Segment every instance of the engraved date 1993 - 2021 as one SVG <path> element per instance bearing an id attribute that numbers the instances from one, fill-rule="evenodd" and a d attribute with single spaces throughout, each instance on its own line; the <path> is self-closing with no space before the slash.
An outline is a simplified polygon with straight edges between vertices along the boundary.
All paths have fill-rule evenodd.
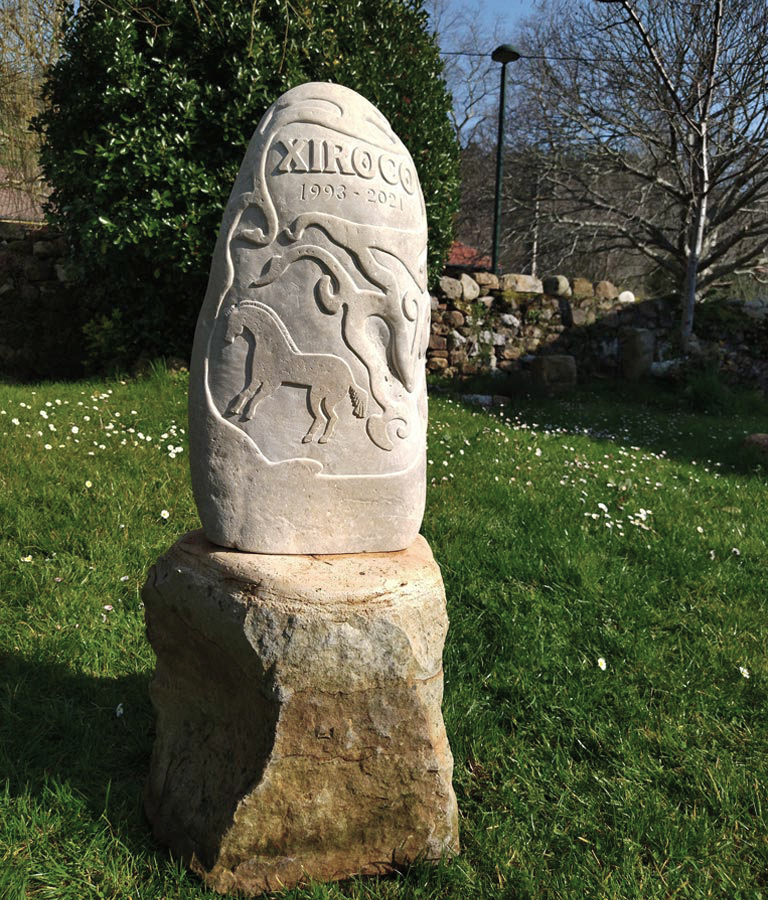
<path id="1" fill-rule="evenodd" d="M 303 182 L 300 187 L 300 201 L 327 200 L 344 200 L 350 196 L 360 197 L 367 202 L 381 205 L 401 211 L 404 209 L 402 196 L 398 196 L 395 192 L 370 188 L 364 188 L 360 190 L 351 190 L 346 184 L 321 184 Z"/>

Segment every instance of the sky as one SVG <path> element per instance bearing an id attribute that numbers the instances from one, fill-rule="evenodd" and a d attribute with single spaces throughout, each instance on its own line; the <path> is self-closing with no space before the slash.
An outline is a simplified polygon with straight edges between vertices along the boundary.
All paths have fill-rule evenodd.
<path id="1" fill-rule="evenodd" d="M 498 17 L 503 19 L 511 26 L 513 31 L 517 21 L 530 15 L 533 11 L 533 0 L 482 0 L 481 6 L 487 9 L 491 19 Z"/>
<path id="2" fill-rule="evenodd" d="M 481 19 L 491 23 L 499 19 L 508 26 L 509 40 L 513 40 L 519 22 L 534 13 L 534 0 L 446 0 L 447 6 L 452 9 L 467 7 L 478 11 Z"/>
<path id="3" fill-rule="evenodd" d="M 453 44 L 458 42 L 452 40 L 450 30 L 444 28 L 444 23 L 450 21 L 452 13 L 463 11 L 463 21 L 473 22 L 473 29 L 477 43 L 489 44 L 489 51 L 500 42 L 515 44 L 522 22 L 533 14 L 536 0 L 425 0 L 425 8 L 431 11 L 434 5 L 439 10 L 443 28 L 438 27 L 441 50 L 448 52 L 458 49 Z M 467 48 L 464 40 L 462 48 Z M 476 47 L 480 50 L 486 47 Z"/>
<path id="4" fill-rule="evenodd" d="M 457 125 L 462 130 L 460 140 L 473 139 L 473 130 L 477 124 L 486 121 L 490 114 L 489 109 L 495 100 L 498 83 L 497 67 L 489 61 L 492 50 L 501 43 L 517 45 L 521 38 L 522 23 L 534 15 L 542 0 L 424 0 L 424 7 L 433 15 L 437 10 L 437 19 L 434 24 L 446 67 L 445 76 L 455 104 Z M 456 23 L 455 30 L 451 30 L 451 23 Z"/>

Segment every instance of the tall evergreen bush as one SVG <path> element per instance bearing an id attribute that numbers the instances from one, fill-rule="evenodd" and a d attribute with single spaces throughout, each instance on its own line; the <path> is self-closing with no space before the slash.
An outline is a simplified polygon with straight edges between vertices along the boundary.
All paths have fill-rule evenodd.
<path id="1" fill-rule="evenodd" d="M 309 80 L 336 82 L 357 90 L 382 110 L 411 152 L 418 169 L 426 200 L 430 232 L 430 272 L 434 278 L 448 250 L 457 192 L 457 149 L 448 117 L 450 98 L 443 83 L 437 45 L 428 31 L 421 0 L 256 0 L 246 3 L 241 0 L 84 0 L 65 28 L 61 58 L 51 70 L 44 90 L 48 108 L 36 125 L 44 133 L 43 168 L 53 190 L 49 215 L 70 240 L 82 283 L 80 299 L 86 352 L 92 367 L 129 366 L 138 358 L 165 355 L 187 356 L 223 208 L 251 134 L 268 106 L 285 90 Z"/>

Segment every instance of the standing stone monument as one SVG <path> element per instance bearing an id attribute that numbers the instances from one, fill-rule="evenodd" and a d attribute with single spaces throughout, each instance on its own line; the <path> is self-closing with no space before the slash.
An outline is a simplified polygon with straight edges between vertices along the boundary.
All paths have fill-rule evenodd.
<path id="1" fill-rule="evenodd" d="M 225 212 L 194 344 L 190 392 L 190 445 L 193 488 L 203 527 L 211 540 L 222 545 L 262 553 L 328 553 L 400 550 L 411 545 L 418 532 L 424 510 L 426 410 L 425 361 L 431 314 L 426 277 L 427 232 L 424 202 L 412 158 L 382 115 L 362 97 L 337 85 L 307 84 L 286 93 L 267 112 L 252 139 Z"/>
<path id="2" fill-rule="evenodd" d="M 419 534 L 425 499 L 426 415 L 425 356 L 431 312 L 426 287 L 426 222 L 424 202 L 412 158 L 380 112 L 357 93 L 337 85 L 313 82 L 288 91 L 267 111 L 251 141 L 223 218 L 195 340 L 190 380 L 189 415 L 192 486 L 204 529 L 184 536 L 153 566 L 143 591 L 148 635 L 158 660 L 151 691 L 158 727 L 144 804 L 156 836 L 216 890 L 254 894 L 307 882 L 394 871 L 413 860 L 433 860 L 458 852 L 457 809 L 451 782 L 453 762 L 442 718 L 442 653 L 448 624 L 442 578 L 427 543 Z"/>

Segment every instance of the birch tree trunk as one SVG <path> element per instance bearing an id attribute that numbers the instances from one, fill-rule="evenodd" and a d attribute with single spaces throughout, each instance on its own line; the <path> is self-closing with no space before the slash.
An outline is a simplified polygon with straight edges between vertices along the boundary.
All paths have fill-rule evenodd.
<path id="1" fill-rule="evenodd" d="M 542 220 L 570 228 L 577 239 L 588 236 L 595 251 L 632 249 L 668 275 L 681 299 L 680 339 L 684 352 L 690 348 L 696 306 L 713 284 L 759 261 L 768 245 L 768 2 L 751 0 L 562 0 L 549 24 L 540 17 L 528 27 L 529 60 L 515 72 L 527 72 L 525 88 L 536 116 L 526 119 L 527 127 L 540 129 L 551 157 L 560 154 L 565 166 L 545 168 L 547 183 L 542 191 Z M 547 238 L 543 223 L 541 241 Z"/>

